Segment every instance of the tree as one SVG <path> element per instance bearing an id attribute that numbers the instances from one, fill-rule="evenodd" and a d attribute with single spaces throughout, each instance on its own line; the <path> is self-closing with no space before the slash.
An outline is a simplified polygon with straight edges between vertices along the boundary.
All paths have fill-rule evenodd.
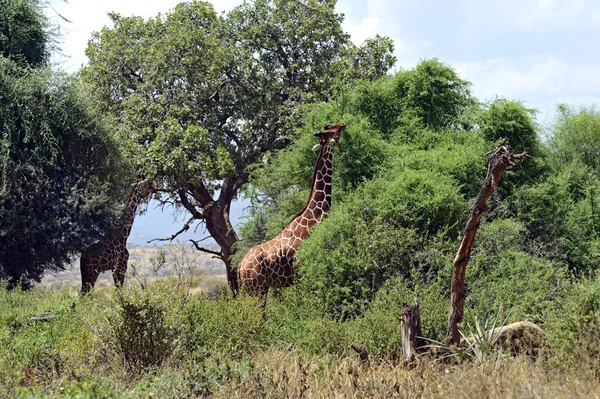
<path id="1" fill-rule="evenodd" d="M 157 179 L 155 185 L 163 194 L 162 201 L 187 210 L 191 216 L 181 230 L 170 237 L 172 239 L 199 220 L 221 248 L 217 252 L 196 245 L 199 250 L 210 253 L 224 261 L 231 289 L 236 289 L 235 272 L 231 260 L 238 237 L 229 219 L 230 204 L 249 179 L 248 166 L 259 162 L 263 153 L 284 148 L 289 142 L 289 135 L 297 125 L 298 105 L 329 99 L 347 76 L 360 77 L 360 66 L 374 65 L 365 77 L 376 77 L 391 66 L 390 43 L 383 37 L 376 43 L 367 43 L 360 60 L 355 63 L 353 57 L 360 52 L 341 29 L 342 16 L 334 12 L 335 1 L 258 0 L 238 7 L 225 16 L 217 16 L 210 3 L 198 1 L 180 4 L 171 12 L 145 21 L 137 17 L 126 18 L 111 13 L 114 28 L 106 28 L 94 35 L 87 49 L 89 64 L 82 72 L 83 78 L 99 96 L 105 110 L 116 118 L 122 137 L 136 163 Z"/>
<path id="2" fill-rule="evenodd" d="M 457 72 L 449 66 L 434 58 L 421 61 L 414 69 L 399 75 L 396 81 L 396 91 L 403 100 L 404 108 L 418 115 L 427 127 L 437 129 L 451 126 L 458 123 L 459 117 L 470 106 L 474 104 L 474 99 L 471 95 L 470 90 L 471 83 L 460 78 Z"/>
<path id="3" fill-rule="evenodd" d="M 41 66 L 47 62 L 49 51 L 48 41 L 49 41 L 48 23 L 43 16 L 39 1 L 35 0 L 0 0 L 0 54 L 4 57 L 18 63 L 23 66 L 27 65 L 33 67 Z"/>
<path id="4" fill-rule="evenodd" d="M 591 168 L 597 176 L 600 176 L 600 112 L 593 108 L 588 108 L 584 107 L 577 109 L 561 103 L 558 107 L 558 118 L 552 129 L 551 146 L 555 160 L 558 165 L 568 164 L 576 160 Z"/>
<path id="5" fill-rule="evenodd" d="M 45 67 L 49 54 L 46 21 L 36 1 L 3 1 L 0 10 L 0 134 L 0 244 L 0 278 L 7 278 L 12 287 L 20 282 L 26 287 L 33 281 L 40 279 L 45 269 L 62 269 L 72 255 L 101 237 L 111 226 L 119 190 L 122 186 L 114 172 L 120 163 L 117 148 L 105 129 L 98 123 L 84 100 L 75 80 L 53 72 Z"/>
<path id="6" fill-rule="evenodd" d="M 400 71 L 393 76 L 382 77 L 375 85 L 370 82 L 363 82 L 353 94 L 352 106 L 353 110 L 367 116 L 374 127 L 385 134 L 389 134 L 400 126 L 406 127 L 416 123 L 418 132 L 424 128 L 432 129 L 455 128 L 461 124 L 461 118 L 468 108 L 476 103 L 470 92 L 470 82 L 461 79 L 451 67 L 434 58 L 421 61 L 414 69 Z"/>

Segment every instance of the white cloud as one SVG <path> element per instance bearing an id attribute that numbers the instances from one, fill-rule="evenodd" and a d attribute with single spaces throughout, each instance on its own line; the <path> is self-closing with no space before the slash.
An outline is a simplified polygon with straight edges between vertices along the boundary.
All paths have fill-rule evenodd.
<path id="1" fill-rule="evenodd" d="M 600 8 L 599 8 L 592 10 L 589 15 L 590 15 L 590 20 L 596 25 L 600 25 Z"/>
<path id="2" fill-rule="evenodd" d="M 469 38 L 473 38 L 486 32 L 495 31 L 500 32 L 510 30 L 527 31 L 543 29 L 551 30 L 561 26 L 567 26 L 579 23 L 586 18 L 594 2 L 590 0 L 505 0 L 501 2 L 493 0 L 465 0 L 465 11 L 467 15 L 467 22 L 465 26 L 465 32 Z"/>
<path id="3" fill-rule="evenodd" d="M 507 96 L 516 98 L 522 96 L 537 95 L 556 96 L 567 93 L 600 93 L 600 63 L 592 64 L 573 64 L 552 56 L 535 59 L 528 58 L 518 59 L 493 59 L 482 61 L 468 62 L 456 65 L 458 72 L 465 78 L 473 82 L 475 91 L 484 97 L 491 97 L 495 95 Z"/>
<path id="4" fill-rule="evenodd" d="M 557 104 L 562 103 L 577 105 L 587 105 L 600 104 L 600 63 L 590 64 L 580 64 L 569 62 L 553 56 L 540 56 L 515 59 L 508 59 L 502 58 L 456 64 L 457 70 L 462 77 L 473 83 L 473 91 L 476 97 L 482 100 L 490 100 L 496 96 L 523 101 L 527 106 L 535 108 L 539 111 L 538 120 L 543 124 L 549 123 L 553 120 Z"/>

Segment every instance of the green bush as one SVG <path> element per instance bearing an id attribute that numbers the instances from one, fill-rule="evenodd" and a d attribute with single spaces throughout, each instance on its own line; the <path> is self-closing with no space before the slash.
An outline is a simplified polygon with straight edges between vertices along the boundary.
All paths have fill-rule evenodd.
<path id="1" fill-rule="evenodd" d="M 113 314 L 108 318 L 110 327 L 108 339 L 116 352 L 121 358 L 126 368 L 138 372 L 148 367 L 160 365 L 171 356 L 180 343 L 180 328 L 177 317 L 178 313 L 177 308 L 181 308 L 180 298 L 171 296 L 169 292 L 152 289 L 144 289 L 132 287 L 125 290 L 117 290 L 114 297 L 114 305 Z"/>
<path id="2" fill-rule="evenodd" d="M 359 188 L 346 203 L 337 206 L 327 219 L 314 229 L 309 240 L 304 243 L 297 255 L 300 262 L 303 266 L 300 272 L 302 283 L 307 295 L 315 295 L 320 299 L 330 314 L 346 318 L 361 314 L 383 283 L 392 276 L 409 277 L 413 268 L 418 266 L 423 273 L 437 272 L 424 268 L 435 264 L 428 264 L 414 254 L 427 252 L 428 241 L 423 237 L 434 237 L 439 234 L 447 238 L 456 236 L 458 225 L 464 215 L 465 203 L 452 179 L 435 172 L 417 171 L 410 169 L 402 169 L 382 178 L 367 183 Z"/>
<path id="3" fill-rule="evenodd" d="M 477 240 L 474 256 L 467 269 L 466 286 L 466 294 L 477 304 L 496 309 L 502 305 L 506 310 L 512 310 L 515 316 L 536 322 L 540 321 L 547 310 L 553 307 L 558 297 L 561 286 L 567 275 L 566 265 L 524 252 L 526 233 L 523 225 L 514 219 L 500 219 L 483 225 Z"/>
<path id="4" fill-rule="evenodd" d="M 260 299 L 243 295 L 234 299 L 227 296 L 223 296 L 210 300 L 204 298 L 196 297 L 185 309 L 183 319 L 185 348 L 201 359 L 209 356 L 238 359 L 252 351 L 265 346 L 266 342 L 264 327 L 263 311 L 260 305 Z"/>

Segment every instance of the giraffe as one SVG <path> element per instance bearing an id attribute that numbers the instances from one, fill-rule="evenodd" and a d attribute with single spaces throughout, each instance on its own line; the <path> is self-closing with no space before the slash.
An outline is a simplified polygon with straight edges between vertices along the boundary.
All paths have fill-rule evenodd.
<path id="1" fill-rule="evenodd" d="M 89 292 L 93 288 L 100 273 L 105 271 L 112 270 L 115 284 L 118 288 L 123 285 L 129 257 L 129 253 L 126 246 L 137 210 L 139 204 L 145 201 L 153 190 L 151 181 L 144 178 L 144 175 L 139 175 L 140 180 L 135 184 L 130 197 L 126 204 L 118 226 L 106 239 L 93 245 L 81 254 L 80 263 L 82 282 L 81 292 L 84 294 Z"/>
<path id="2" fill-rule="evenodd" d="M 276 237 L 269 241 L 249 250 L 238 265 L 238 275 L 243 289 L 247 294 L 265 296 L 269 287 L 286 287 L 292 285 L 296 272 L 293 264 L 294 256 L 301 244 L 309 235 L 310 229 L 319 223 L 330 209 L 332 180 L 333 152 L 334 148 L 338 143 L 342 132 L 346 126 L 346 122 L 331 126 L 325 126 L 323 131 L 314 134 L 320 138 L 320 143 L 313 147 L 314 152 L 321 150 L 316 160 L 311 191 L 306 205 Z"/>

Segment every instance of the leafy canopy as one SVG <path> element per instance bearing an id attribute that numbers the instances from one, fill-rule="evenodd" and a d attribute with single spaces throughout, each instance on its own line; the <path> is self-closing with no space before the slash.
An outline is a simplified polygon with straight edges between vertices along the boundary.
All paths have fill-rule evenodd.
<path id="1" fill-rule="evenodd" d="M 39 280 L 45 269 L 62 269 L 72 256 L 104 235 L 114 222 L 114 210 L 122 184 L 116 173 L 121 163 L 117 147 L 103 126 L 98 123 L 76 80 L 58 74 L 45 67 L 48 55 L 48 33 L 44 30 L 47 23 L 36 2 L 10 1 L 0 9 L 1 30 L 0 42 L 0 192 L 0 278 L 8 278 L 11 284 L 21 283 L 26 286 L 33 280 Z"/>
<path id="2" fill-rule="evenodd" d="M 299 125 L 305 104 L 331 101 L 340 90 L 358 79 L 375 79 L 384 75 L 394 62 L 392 40 L 378 36 L 359 47 L 352 44 L 341 26 L 343 16 L 334 12 L 335 1 L 258 0 L 240 5 L 225 15 L 217 15 L 210 3 L 199 1 L 181 3 L 168 13 L 147 20 L 110 14 L 114 26 L 95 33 L 87 49 L 89 64 L 80 74 L 100 98 L 104 110 L 113 117 L 124 146 L 134 162 L 156 180 L 156 187 L 164 193 L 163 200 L 188 210 L 191 218 L 205 223 L 208 231 L 222 248 L 218 254 L 228 266 L 238 237 L 229 221 L 229 205 L 249 179 L 249 167 L 261 161 L 263 154 L 285 148 Z"/>

